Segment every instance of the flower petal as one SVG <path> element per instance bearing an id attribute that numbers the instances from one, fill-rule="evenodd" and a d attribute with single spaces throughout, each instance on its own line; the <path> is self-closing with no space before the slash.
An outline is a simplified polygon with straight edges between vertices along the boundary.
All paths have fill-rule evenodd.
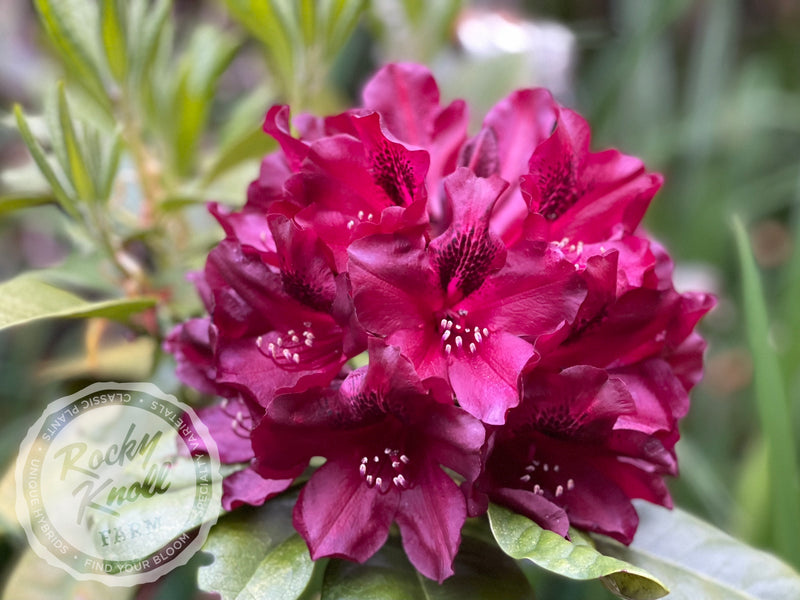
<path id="1" fill-rule="evenodd" d="M 322 557 L 341 557 L 363 563 L 384 544 L 388 536 L 390 526 L 397 511 L 400 493 L 392 486 L 387 493 L 381 493 L 375 488 L 367 487 L 357 469 L 345 469 L 338 461 L 330 460 L 317 470 L 303 488 L 295 506 L 293 521 L 296 530 L 308 543 L 312 559 L 316 560 Z M 353 464 L 358 464 L 356 457 Z"/>
<path id="2" fill-rule="evenodd" d="M 427 463 L 421 469 L 417 476 L 420 483 L 413 488 L 400 493 L 400 504 L 396 519 L 401 532 L 403 546 L 410 561 L 422 574 L 441 583 L 446 578 L 453 574 L 452 565 L 461 540 L 461 529 L 466 519 L 466 502 L 462 492 L 449 476 L 436 465 Z"/>

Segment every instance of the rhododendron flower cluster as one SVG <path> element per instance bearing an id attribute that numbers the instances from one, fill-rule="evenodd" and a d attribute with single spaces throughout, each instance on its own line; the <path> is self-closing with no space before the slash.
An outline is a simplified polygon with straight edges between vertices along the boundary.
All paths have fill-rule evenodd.
<path id="1" fill-rule="evenodd" d="M 225 400 L 204 412 L 225 462 L 248 465 L 224 480 L 224 507 L 258 504 L 290 487 L 317 456 L 326 459 L 303 484 L 294 511 L 294 526 L 307 542 L 313 558 L 336 556 L 364 562 L 381 547 L 396 522 L 409 559 L 423 575 L 440 581 L 450 575 L 466 517 L 484 514 L 490 502 L 505 505 L 565 537 L 570 525 L 630 542 L 638 524 L 632 497 L 671 506 L 663 476 L 676 474 L 677 421 L 688 411 L 688 392 L 700 377 L 704 343 L 693 327 L 714 304 L 710 296 L 674 290 L 670 257 L 639 227 L 644 212 L 663 180 L 636 159 L 613 150 L 592 152 L 587 122 L 539 88 L 514 92 L 491 109 L 477 134 L 468 135 L 466 104 L 459 100 L 443 107 L 434 78 L 423 66 L 396 63 L 380 70 L 364 89 L 363 106 L 332 117 L 290 116 L 288 106 L 273 107 L 263 127 L 281 148 L 264 159 L 242 210 L 210 206 L 226 235 L 194 280 L 209 314 L 176 327 L 165 344 L 178 360 L 178 374 L 185 383 Z"/>

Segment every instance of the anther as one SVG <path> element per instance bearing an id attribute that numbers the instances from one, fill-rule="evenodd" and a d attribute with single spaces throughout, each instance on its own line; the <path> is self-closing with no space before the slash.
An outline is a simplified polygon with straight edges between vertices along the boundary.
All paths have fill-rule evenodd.
<path id="1" fill-rule="evenodd" d="M 442 340 L 445 341 L 447 341 L 451 335 L 451 330 L 447 329 L 442 336 Z"/>
<path id="2" fill-rule="evenodd" d="M 382 479 L 379 475 L 375 480 L 376 486 L 380 488 L 382 485 Z"/>
<path id="3" fill-rule="evenodd" d="M 282 337 L 278 337 L 275 342 L 277 346 L 281 346 L 283 342 L 283 341 Z"/>
<path id="4" fill-rule="evenodd" d="M 560 497 L 563 493 L 564 489 L 562 485 L 558 485 L 556 488 L 555 492 L 555 496 L 558 497 Z"/>
<path id="5" fill-rule="evenodd" d="M 366 475 L 367 469 L 366 465 L 365 464 L 361 464 L 359 467 L 359 471 L 362 476 Z"/>
<path id="6" fill-rule="evenodd" d="M 452 350 L 452 346 L 449 344 L 448 343 L 445 347 L 445 350 L 446 354 L 450 354 Z"/>
<path id="7" fill-rule="evenodd" d="M 410 460 L 406 455 L 402 454 L 401 456 L 400 454 L 400 459 L 404 464 L 408 464 L 410 461 Z"/>
<path id="8" fill-rule="evenodd" d="M 541 494 L 542 492 L 541 487 L 539 484 L 535 484 L 533 489 L 533 493 L 536 494 Z"/>
<path id="9" fill-rule="evenodd" d="M 571 477 L 567 482 L 567 489 L 570 490 L 574 489 L 575 485 L 574 481 Z"/>
<path id="10" fill-rule="evenodd" d="M 348 230 L 352 230 L 353 229 L 355 225 L 355 221 L 353 220 L 349 220 L 347 224 L 347 228 Z"/>
<path id="11" fill-rule="evenodd" d="M 469 345 L 469 349 L 471 353 L 475 353 L 477 349 L 476 345 L 474 343 L 470 343 Z"/>
<path id="12" fill-rule="evenodd" d="M 373 475 L 369 474 L 371 475 L 367 475 L 366 478 L 367 483 L 371 488 L 373 484 Z"/>
<path id="13" fill-rule="evenodd" d="M 460 336 L 456 336 L 455 341 L 456 346 L 460 349 L 463 345 L 463 341 L 461 336 L 459 335 Z"/>
<path id="14" fill-rule="evenodd" d="M 446 318 L 443 318 L 440 323 L 440 327 L 443 329 L 445 329 L 447 327 L 448 321 Z"/>
<path id="15" fill-rule="evenodd" d="M 363 210 L 360 210 L 357 214 L 358 219 L 361 220 L 364 218 L 364 214 L 365 214 Z"/>
<path id="16" fill-rule="evenodd" d="M 531 477 L 531 476 L 527 474 L 521 477 L 520 476 L 520 481 L 528 483 L 526 482 L 530 481 Z"/>
<path id="17" fill-rule="evenodd" d="M 304 327 L 308 328 L 312 326 L 312 323 L 308 321 L 304 321 L 303 323 Z"/>
<path id="18" fill-rule="evenodd" d="M 480 332 L 476 329 L 474 333 L 474 336 L 477 343 L 481 343 L 482 341 L 482 337 Z"/>
<path id="19" fill-rule="evenodd" d="M 295 364 L 299 364 L 300 360 L 299 354 L 298 353 L 294 353 L 292 356 L 292 359 Z"/>
<path id="20" fill-rule="evenodd" d="M 262 344 L 263 340 L 262 336 L 258 336 L 256 340 L 256 345 L 260 348 Z"/>
<path id="21" fill-rule="evenodd" d="M 489 336 L 489 332 L 487 328 L 484 327 L 482 330 L 484 338 Z"/>

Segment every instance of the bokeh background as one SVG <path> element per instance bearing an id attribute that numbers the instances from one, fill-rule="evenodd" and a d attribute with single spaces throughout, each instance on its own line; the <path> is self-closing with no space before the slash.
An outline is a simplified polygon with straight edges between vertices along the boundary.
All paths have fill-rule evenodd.
<path id="1" fill-rule="evenodd" d="M 423 61 L 435 72 L 445 99 L 466 98 L 476 125 L 492 104 L 517 87 L 548 86 L 560 101 L 582 112 L 593 126 L 593 149 L 615 146 L 667 177 L 646 218 L 646 226 L 673 253 L 677 288 L 714 291 L 720 302 L 700 327 L 709 342 L 705 380 L 696 388 L 679 446 L 681 479 L 669 482 L 677 504 L 747 542 L 778 554 L 797 567 L 800 555 L 780 541 L 781 528 L 800 538 L 800 521 L 775 508 L 782 493 L 797 505 L 797 456 L 793 441 L 800 429 L 800 127 L 800 3 L 793 0 L 553 0 L 490 2 L 443 0 L 373 0 L 360 4 L 351 26 L 327 39 L 302 39 L 284 53 L 252 22 L 242 25 L 237 1 L 185 0 L 175 1 L 166 20 L 171 31 L 142 104 L 138 141 L 144 146 L 144 160 L 125 145 L 107 211 L 114 244 L 146 274 L 141 282 L 120 274 L 50 199 L 15 126 L 11 105 L 19 102 L 43 132 L 39 119 L 65 70 L 63 55 L 45 35 L 32 4 L 21 0 L 0 1 L 0 197 L 40 198 L 23 210 L 0 209 L 0 282 L 35 268 L 43 278 L 90 300 L 134 293 L 157 294 L 159 307 L 120 323 L 99 319 L 39 321 L 0 331 L 0 465 L 12 467 L 19 441 L 47 403 L 97 380 L 151 381 L 193 403 L 205 400 L 178 386 L 170 357 L 160 354 L 158 342 L 171 324 L 201 309 L 183 273 L 201 267 L 204 254 L 222 235 L 202 206 L 208 200 L 242 204 L 247 183 L 257 175 L 259 157 L 272 146 L 257 133 L 261 118 L 272 102 L 290 102 L 295 109 L 329 114 L 357 102 L 362 82 L 378 65 L 391 60 Z M 763 345 L 748 337 L 741 265 L 732 226 L 734 214 L 745 224 L 762 285 L 747 292 L 765 298 L 769 320 Z M 0 579 L 8 581 L 24 547 L 6 513 L 0 516 Z M 599 586 L 571 583 L 540 575 L 537 597 L 610 598 Z M 165 587 L 143 590 L 141 598 L 198 598 L 190 566 L 173 574 Z M 197 130 L 182 138 L 170 128 L 168 110 L 157 118 L 159 101 L 199 110 Z M 790 424 L 790 440 L 775 444 L 776 423 Z M 5 476 L 0 505 L 13 505 L 13 489 Z M 133 93 L 110 81 L 111 101 Z M 779 458 L 785 472 L 774 470 L 776 447 L 793 455 Z M 147 195 L 156 187 L 157 204 Z"/>

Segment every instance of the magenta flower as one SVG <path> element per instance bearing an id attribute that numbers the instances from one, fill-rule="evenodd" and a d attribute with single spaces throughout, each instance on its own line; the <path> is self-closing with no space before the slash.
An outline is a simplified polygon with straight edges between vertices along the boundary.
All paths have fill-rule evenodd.
<path id="1" fill-rule="evenodd" d="M 630 543 L 639 521 L 629 498 L 644 498 L 652 502 L 671 506 L 669 494 L 662 480 L 663 474 L 676 474 L 675 459 L 658 440 L 641 432 L 617 427 L 620 416 L 635 414 L 635 405 L 623 382 L 609 377 L 603 370 L 587 366 L 575 366 L 558 373 L 536 372 L 526 379 L 522 405 L 510 412 L 506 425 L 496 432 L 482 482 L 476 487 L 491 499 L 525 514 L 544 527 L 566 536 L 569 525 L 608 535 L 625 543 Z"/>
<path id="2" fill-rule="evenodd" d="M 385 338 L 411 360 L 421 377 L 440 377 L 450 382 L 461 407 L 488 424 L 502 424 L 507 410 L 519 403 L 518 378 L 535 353 L 533 343 L 537 336 L 554 331 L 573 319 L 586 291 L 574 268 L 558 251 L 543 244 L 521 244 L 510 251 L 488 230 L 493 206 L 506 185 L 498 178 L 480 178 L 461 168 L 445 180 L 445 190 L 454 214 L 452 227 L 426 245 L 423 238 L 401 234 L 370 236 L 350 246 L 350 271 L 356 315 L 368 332 Z"/>
<path id="3" fill-rule="evenodd" d="M 270 108 L 262 125 L 280 148 L 265 158 L 240 210 L 210 205 L 227 236 L 209 255 L 204 271 L 194 279 L 208 314 L 177 326 L 164 346 L 176 356 L 178 377 L 205 393 L 226 398 L 203 412 L 227 462 L 248 466 L 225 479 L 224 507 L 262 503 L 300 479 L 302 487 L 292 520 L 315 558 L 333 556 L 364 562 L 381 547 L 396 522 L 408 557 L 421 573 L 439 581 L 450 576 L 466 515 L 481 516 L 490 500 L 510 507 L 563 536 L 571 525 L 630 542 L 638 523 L 631 498 L 671 505 L 663 477 L 675 474 L 678 422 L 688 411 L 690 390 L 701 377 L 704 341 L 693 329 L 715 301 L 705 294 L 680 294 L 673 288 L 670 256 L 641 227 L 641 219 L 663 179 L 634 158 L 613 150 L 591 151 L 589 125 L 576 113 L 559 105 L 545 89 L 518 90 L 494 105 L 476 135 L 468 137 L 466 103 L 442 104 L 435 80 L 425 66 L 398 64 L 385 66 L 365 86 L 362 106 L 330 117 L 291 116 L 287 105 Z M 326 463 L 309 472 L 313 457 L 325 457 Z"/>
<path id="4" fill-rule="evenodd" d="M 480 467 L 479 451 L 485 439 L 482 424 L 452 404 L 447 390 L 433 382 L 428 387 L 420 381 L 411 365 L 397 350 L 375 342 L 370 345 L 370 366 L 351 372 L 338 388 L 279 397 L 267 408 L 265 417 L 252 435 L 260 474 L 276 478 L 305 465 L 314 454 L 326 457 L 328 461 L 316 471 L 301 492 L 294 513 L 294 525 L 309 544 L 312 557 L 337 556 L 363 562 L 384 544 L 393 520 L 398 524 L 409 559 L 426 576 L 441 581 L 452 573 L 452 563 L 460 542 L 460 531 L 467 514 L 465 495 L 440 466 L 447 466 L 470 482 L 476 478 Z"/>

